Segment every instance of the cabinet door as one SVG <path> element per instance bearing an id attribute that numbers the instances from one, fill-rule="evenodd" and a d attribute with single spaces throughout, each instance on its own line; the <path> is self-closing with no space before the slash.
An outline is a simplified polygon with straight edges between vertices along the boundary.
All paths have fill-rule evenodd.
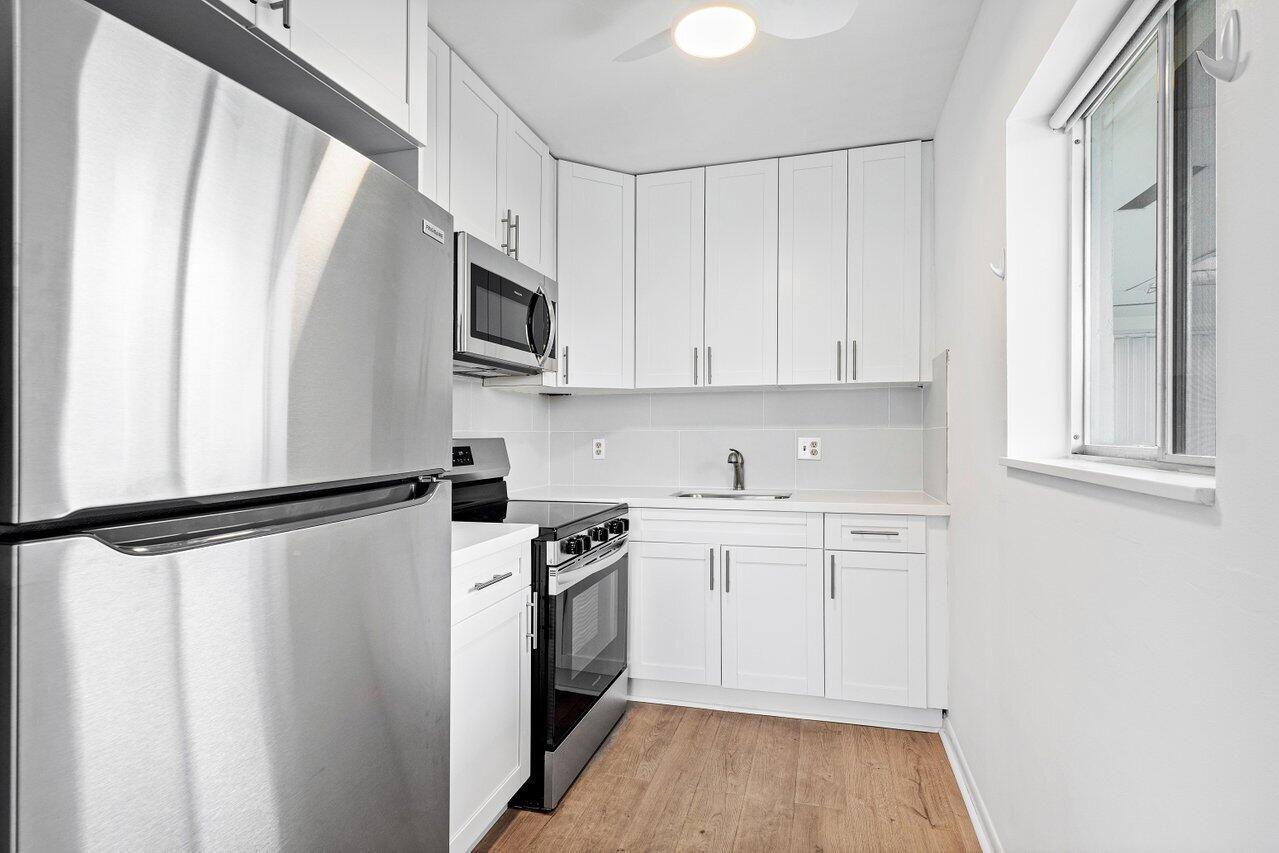
<path id="1" fill-rule="evenodd" d="M 632 388 L 634 380 L 634 177 L 562 160 L 559 164 L 558 211 L 558 265 L 560 350 L 560 387 Z"/>
<path id="2" fill-rule="evenodd" d="M 707 384 L 716 386 L 777 384 L 777 270 L 778 160 L 766 160 L 709 167 L 706 171 L 706 256 L 705 341 L 707 349 Z"/>
<path id="3" fill-rule="evenodd" d="M 290 0 L 289 46 L 294 53 L 379 114 L 403 129 L 409 126 L 410 32 L 415 26 L 426 27 L 426 0 L 364 0 L 355 9 L 348 0 Z"/>
<path id="4" fill-rule="evenodd" d="M 689 683 L 718 685 L 720 681 L 720 580 L 716 546 L 683 544 L 632 543 L 630 554 L 630 608 L 629 665 L 631 677 Z"/>
<path id="5" fill-rule="evenodd" d="M 851 552 L 826 552 L 826 697 L 914 707 L 926 707 L 926 563 L 924 555 Z"/>
<path id="6" fill-rule="evenodd" d="M 516 259 L 546 275 L 554 277 L 552 231 L 549 226 L 554 213 L 553 205 L 555 174 L 549 147 L 513 113 L 508 115 L 508 134 L 506 148 L 506 186 L 502 208 L 503 218 L 509 210 L 514 218 L 518 214 L 518 225 L 511 228 L 512 253 Z"/>
<path id="7" fill-rule="evenodd" d="M 452 630 L 450 754 L 450 850 L 470 850 L 505 808 L 508 800 L 530 775 L 531 629 L 530 591 L 524 589 L 459 623 Z"/>
<path id="8" fill-rule="evenodd" d="M 689 387 L 701 383 L 705 365 L 703 344 L 705 201 L 705 170 L 700 168 L 639 176 L 636 180 L 636 237 L 635 382 L 637 388 Z"/>
<path id="9" fill-rule="evenodd" d="M 424 145 L 419 151 L 419 191 L 446 209 L 450 209 L 450 50 L 440 37 L 428 29 L 427 58 L 427 88 Z"/>
<path id="10" fill-rule="evenodd" d="M 781 159 L 779 170 L 778 322 L 778 383 L 785 385 L 837 383 L 845 380 L 848 279 L 847 275 L 848 153 L 841 151 Z"/>
<path id="11" fill-rule="evenodd" d="M 450 198 L 455 230 L 473 234 L 496 248 L 502 248 L 506 238 L 505 228 L 500 221 L 504 215 L 502 208 L 506 177 L 507 108 L 456 53 L 451 53 L 450 72 L 450 137 L 449 154 Z"/>
<path id="12" fill-rule="evenodd" d="M 920 375 L 920 312 L 922 143 L 910 142 L 849 151 L 849 220 L 848 267 L 849 285 L 848 336 L 850 348 L 849 373 L 852 380 L 885 381 L 917 380 Z"/>
<path id="13" fill-rule="evenodd" d="M 803 695 L 823 696 L 823 582 L 820 550 L 725 546 L 722 550 L 723 587 L 722 592 L 722 686 Z"/>

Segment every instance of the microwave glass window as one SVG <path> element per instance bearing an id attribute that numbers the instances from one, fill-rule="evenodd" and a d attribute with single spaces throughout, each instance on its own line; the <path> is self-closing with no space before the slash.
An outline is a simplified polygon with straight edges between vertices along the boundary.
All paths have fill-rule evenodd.
<path id="1" fill-rule="evenodd" d="M 538 294 L 473 264 L 471 270 L 472 300 L 473 308 L 472 335 L 488 342 L 527 351 L 529 347 L 528 333 L 531 307 L 539 299 Z"/>

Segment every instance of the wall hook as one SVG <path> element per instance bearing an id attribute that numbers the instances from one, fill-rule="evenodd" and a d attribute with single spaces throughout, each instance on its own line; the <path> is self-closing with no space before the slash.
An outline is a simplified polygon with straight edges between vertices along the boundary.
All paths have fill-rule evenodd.
<path id="1" fill-rule="evenodd" d="M 1002 280 L 1006 280 L 1006 248 L 1001 250 L 1001 258 L 999 264 L 991 263 L 989 266 L 993 274 Z"/>
<path id="2" fill-rule="evenodd" d="M 1238 10 L 1231 10 L 1218 37 L 1217 58 L 1210 57 L 1202 50 L 1197 50 L 1196 53 L 1205 72 L 1219 81 L 1229 83 L 1236 79 L 1240 71 L 1240 27 Z"/>

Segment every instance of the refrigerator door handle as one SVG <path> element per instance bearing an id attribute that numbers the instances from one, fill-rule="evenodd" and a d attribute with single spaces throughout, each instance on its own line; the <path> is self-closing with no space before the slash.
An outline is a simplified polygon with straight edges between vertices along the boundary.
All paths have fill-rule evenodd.
<path id="1" fill-rule="evenodd" d="M 85 534 L 121 553 L 138 556 L 145 556 L 186 551 L 244 539 L 270 535 L 416 506 L 432 501 L 443 488 L 443 482 L 436 480 L 419 479 L 340 493 L 247 507 L 242 507 L 155 521 L 143 521 L 86 530 Z"/>

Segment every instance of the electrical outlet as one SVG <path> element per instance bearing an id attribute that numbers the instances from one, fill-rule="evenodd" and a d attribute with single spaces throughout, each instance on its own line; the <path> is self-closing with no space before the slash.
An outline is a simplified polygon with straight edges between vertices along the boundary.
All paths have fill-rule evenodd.
<path id="1" fill-rule="evenodd" d="M 821 460 L 821 438 L 804 438 L 802 437 L 798 439 L 798 453 L 797 458 L 800 460 Z"/>
<path id="2" fill-rule="evenodd" d="M 604 460 L 606 457 L 606 442 L 604 438 L 594 438 L 592 446 L 592 457 L 596 460 Z"/>

